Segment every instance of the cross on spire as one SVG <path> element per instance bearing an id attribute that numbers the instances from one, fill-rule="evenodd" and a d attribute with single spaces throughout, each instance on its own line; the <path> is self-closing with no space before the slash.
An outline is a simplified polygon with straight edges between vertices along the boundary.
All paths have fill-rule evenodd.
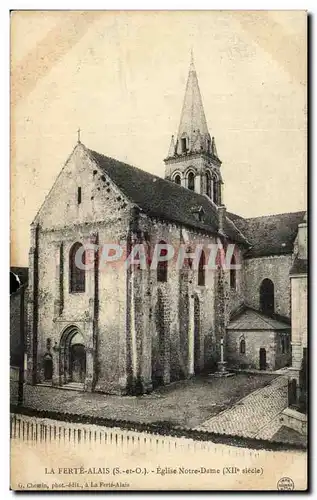
<path id="1" fill-rule="evenodd" d="M 81 142 L 80 137 L 80 135 L 81 131 L 80 126 L 77 131 L 78 137 L 77 139 L 78 141 L 79 144 Z"/>
<path id="2" fill-rule="evenodd" d="M 190 67 L 189 71 L 195 71 L 194 60 L 193 49 L 191 46 L 190 57 Z"/>

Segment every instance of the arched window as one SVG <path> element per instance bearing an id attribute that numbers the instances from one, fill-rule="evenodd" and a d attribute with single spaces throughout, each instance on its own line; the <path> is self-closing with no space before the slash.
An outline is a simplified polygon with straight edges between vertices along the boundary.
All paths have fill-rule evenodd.
<path id="1" fill-rule="evenodd" d="M 198 285 L 201 286 L 205 286 L 205 252 L 202 250 L 200 257 L 198 271 Z"/>
<path id="2" fill-rule="evenodd" d="M 159 261 L 157 264 L 157 281 L 160 282 L 167 282 L 168 265 L 168 261 L 166 260 L 164 261 Z M 162 248 L 161 247 L 159 256 L 163 257 L 167 255 L 167 248 Z M 163 240 L 159 242 L 160 245 L 164 245 L 167 243 Z"/>
<path id="3" fill-rule="evenodd" d="M 181 178 L 179 174 L 177 174 L 174 178 L 174 182 L 179 185 L 181 185 Z"/>
<path id="4" fill-rule="evenodd" d="M 187 142 L 186 137 L 182 138 L 181 139 L 181 151 L 182 153 L 186 153 L 187 149 Z"/>
<path id="5" fill-rule="evenodd" d="M 231 260 L 230 267 L 230 288 L 234 290 L 236 289 L 236 268 L 235 270 L 236 263 L 236 259 L 233 253 Z"/>
<path id="6" fill-rule="evenodd" d="M 85 269 L 81 269 L 77 264 L 77 259 L 83 264 L 85 264 L 85 252 L 83 252 L 83 245 L 77 241 L 72 247 L 69 254 L 69 263 L 70 285 L 70 292 L 85 292 Z M 78 251 L 82 254 L 81 259 L 79 253 L 76 260 L 76 255 Z"/>
<path id="7" fill-rule="evenodd" d="M 206 194 L 210 199 L 212 196 L 212 182 L 211 175 L 209 171 L 207 171 L 206 174 Z"/>
<path id="8" fill-rule="evenodd" d="M 189 172 L 187 181 L 188 183 L 188 189 L 192 190 L 193 192 L 195 188 L 195 177 L 193 172 Z"/>
<path id="9" fill-rule="evenodd" d="M 213 180 L 213 199 L 214 203 L 218 204 L 218 181 L 216 177 L 214 177 Z"/>
<path id="10" fill-rule="evenodd" d="M 240 340 L 240 354 L 245 354 L 246 350 L 246 343 L 244 338 Z"/>
<path id="11" fill-rule="evenodd" d="M 262 282 L 260 288 L 260 307 L 262 311 L 266 314 L 273 314 L 274 312 L 274 286 L 273 282 L 269 279 L 265 278 Z"/>

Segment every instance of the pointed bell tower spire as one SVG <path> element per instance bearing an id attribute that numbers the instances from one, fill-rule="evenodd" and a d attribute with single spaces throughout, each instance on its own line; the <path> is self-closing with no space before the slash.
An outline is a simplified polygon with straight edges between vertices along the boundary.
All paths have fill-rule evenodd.
<path id="1" fill-rule="evenodd" d="M 193 50 L 191 50 L 189 70 L 177 136 L 176 137 L 176 142 L 173 135 L 167 157 L 164 161 L 166 166 L 165 173 L 165 178 L 179 183 L 179 179 L 181 179 L 181 185 L 196 192 L 207 195 L 216 205 L 221 205 L 221 188 L 222 180 L 220 170 L 221 162 L 218 156 L 214 138 L 210 136 L 206 119 L 194 61 Z"/>
<path id="2" fill-rule="evenodd" d="M 207 152 L 210 139 L 208 128 L 205 115 L 194 62 L 193 51 L 191 51 L 191 57 L 189 71 L 183 104 L 177 138 L 178 142 L 177 147 L 177 153 L 181 154 L 185 152 L 205 150 Z"/>

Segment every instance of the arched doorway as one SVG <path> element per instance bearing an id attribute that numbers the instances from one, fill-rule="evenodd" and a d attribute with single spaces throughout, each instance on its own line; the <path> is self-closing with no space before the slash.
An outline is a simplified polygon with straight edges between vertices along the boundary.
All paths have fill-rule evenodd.
<path id="1" fill-rule="evenodd" d="M 194 373 L 197 374 L 200 372 L 200 332 L 201 328 L 200 313 L 200 304 L 199 300 L 197 296 L 195 296 L 194 301 Z"/>
<path id="2" fill-rule="evenodd" d="M 80 334 L 76 333 L 74 337 L 72 338 L 70 348 L 70 377 L 72 382 L 84 383 L 86 372 L 86 355 L 85 348 L 82 342 L 82 338 Z"/>
<path id="3" fill-rule="evenodd" d="M 69 383 L 73 382 L 77 383 L 84 384 L 86 375 L 86 352 L 84 338 L 79 330 L 76 326 L 72 326 L 67 328 L 62 335 L 60 345 L 60 354 L 61 372 L 63 383 Z"/>
<path id="4" fill-rule="evenodd" d="M 273 282 L 269 279 L 265 278 L 262 282 L 260 288 L 260 308 L 265 314 L 269 314 L 269 315 L 274 313 L 274 286 Z"/>
<path id="5" fill-rule="evenodd" d="M 264 348 L 260 348 L 259 353 L 259 364 L 260 370 L 266 370 L 266 349 Z"/>

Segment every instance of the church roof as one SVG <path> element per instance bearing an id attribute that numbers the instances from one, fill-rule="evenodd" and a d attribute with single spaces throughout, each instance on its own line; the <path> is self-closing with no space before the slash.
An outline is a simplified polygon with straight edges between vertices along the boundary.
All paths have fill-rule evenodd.
<path id="1" fill-rule="evenodd" d="M 293 252 L 293 246 L 298 230 L 298 225 L 302 222 L 305 215 L 305 211 L 278 214 L 272 215 L 245 219 L 232 213 L 228 213 L 230 218 L 250 243 L 252 247 L 245 256 L 249 258 L 259 257 L 273 255 L 289 254 Z"/>
<path id="2" fill-rule="evenodd" d="M 127 197 L 149 215 L 165 219 L 213 233 L 217 233 L 219 228 L 219 224 L 217 207 L 205 196 L 189 190 L 177 184 L 130 165 L 106 156 L 87 148 L 86 150 L 90 156 L 96 163 L 112 180 Z M 244 237 L 231 221 L 227 218 L 224 225 L 224 233 L 231 241 L 248 245 L 248 243 Z M 201 206 L 204 212 L 204 217 L 200 221 L 192 209 L 197 206 Z"/>
<path id="3" fill-rule="evenodd" d="M 291 325 L 265 315 L 264 314 L 249 308 L 247 308 L 233 319 L 230 322 L 227 329 L 232 330 L 289 330 Z"/>

